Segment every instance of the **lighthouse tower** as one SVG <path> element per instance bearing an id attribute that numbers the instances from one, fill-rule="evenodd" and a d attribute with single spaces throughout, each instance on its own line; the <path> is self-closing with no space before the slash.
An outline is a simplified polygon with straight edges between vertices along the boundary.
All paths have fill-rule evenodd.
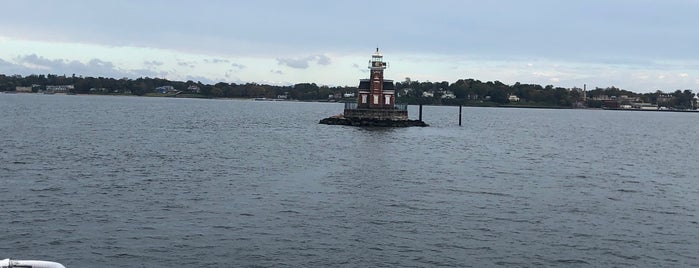
<path id="1" fill-rule="evenodd" d="M 394 92 L 393 88 L 388 89 L 384 93 L 384 78 L 383 73 L 387 66 L 387 62 L 383 62 L 383 56 L 379 53 L 379 49 L 377 48 L 370 61 L 368 67 L 370 70 L 370 99 L 369 106 L 373 108 L 392 107 L 394 102 Z M 392 80 L 389 80 L 390 84 L 393 85 Z"/>
<path id="2" fill-rule="evenodd" d="M 359 108 L 384 109 L 393 107 L 395 102 L 395 89 L 392 80 L 384 79 L 384 71 L 387 67 L 387 63 L 383 59 L 383 55 L 381 55 L 378 48 L 372 56 L 367 68 L 370 70 L 370 79 L 361 79 L 359 89 L 357 103 Z"/>

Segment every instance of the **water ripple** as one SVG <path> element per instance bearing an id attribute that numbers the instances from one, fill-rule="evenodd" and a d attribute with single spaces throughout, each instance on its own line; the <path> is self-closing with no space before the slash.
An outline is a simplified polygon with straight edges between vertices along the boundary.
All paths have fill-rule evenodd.
<path id="1" fill-rule="evenodd" d="M 699 132 L 693 114 L 617 113 L 602 111 L 563 111 L 466 108 L 468 127 L 453 126 L 453 107 L 428 107 L 425 119 L 432 123 L 430 128 L 377 130 L 319 125 L 316 120 L 342 109 L 340 104 L 248 102 L 244 101 L 70 96 L 0 96 L 0 107 L 19 117 L 0 119 L 0 176 L 3 180 L 0 225 L 6 228 L 0 235 L 0 251 L 10 257 L 32 256 L 59 261 L 74 267 L 134 267 L 216 266 L 265 267 L 495 267 L 622 267 L 697 267 L 699 189 L 692 168 L 699 157 L 699 150 L 676 144 L 696 144 L 696 136 L 675 134 Z"/>

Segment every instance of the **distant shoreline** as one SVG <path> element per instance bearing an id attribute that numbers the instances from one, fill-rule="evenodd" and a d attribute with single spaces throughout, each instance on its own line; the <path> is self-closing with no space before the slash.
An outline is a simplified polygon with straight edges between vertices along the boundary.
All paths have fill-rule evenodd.
<path id="1" fill-rule="evenodd" d="M 162 98 L 178 98 L 201 99 L 224 100 L 242 100 L 264 102 L 303 102 L 310 103 L 314 102 L 321 103 L 344 103 L 341 101 L 329 101 L 325 99 L 315 100 L 274 99 L 246 98 L 230 98 L 212 97 L 203 95 L 187 94 L 168 94 L 158 95 L 148 94 L 144 95 L 124 94 L 77 94 L 55 93 L 51 94 L 22 92 L 8 91 L 4 91 L 3 94 L 13 95 L 17 94 L 36 95 L 48 95 L 71 96 L 106 96 L 129 97 Z M 534 105 L 473 105 L 465 104 L 461 107 L 503 108 L 514 109 L 540 109 L 563 110 L 598 110 L 621 111 L 648 112 L 674 112 L 699 113 L 699 110 L 687 110 L 671 109 L 663 110 L 659 109 L 655 110 L 641 109 L 604 108 L 578 108 L 554 106 Z M 457 107 L 460 105 L 442 104 L 422 104 L 425 106 L 453 107 Z M 408 104 L 415 106 L 421 104 Z"/>

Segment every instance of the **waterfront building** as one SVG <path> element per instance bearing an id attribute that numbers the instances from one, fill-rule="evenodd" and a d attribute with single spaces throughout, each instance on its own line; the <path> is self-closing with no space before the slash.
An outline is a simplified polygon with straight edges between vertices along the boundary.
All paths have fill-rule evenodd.
<path id="1" fill-rule="evenodd" d="M 344 117 L 350 119 L 392 120 L 393 121 L 408 120 L 407 105 L 400 105 L 395 103 L 395 86 L 393 80 L 384 78 L 384 70 L 388 67 L 388 63 L 384 61 L 383 56 L 377 48 L 375 53 L 371 57 L 368 66 L 370 73 L 369 79 L 360 79 L 356 103 L 346 103 L 344 111 Z"/>
<path id="2" fill-rule="evenodd" d="M 320 120 L 320 124 L 337 125 L 366 126 L 371 127 L 408 127 L 417 126 L 422 127 L 429 126 L 422 119 L 422 106 L 420 106 L 420 119 L 416 120 L 408 120 L 407 104 L 395 104 L 396 90 L 392 79 L 384 79 L 384 71 L 388 66 L 377 48 L 375 53 L 372 56 L 368 66 L 370 73 L 369 79 L 360 79 L 356 102 L 345 103 L 344 114 L 333 116 Z"/>
<path id="3" fill-rule="evenodd" d="M 15 89 L 16 92 L 21 93 L 31 93 L 33 92 L 33 88 L 31 87 L 25 87 L 17 86 Z"/>
<path id="4" fill-rule="evenodd" d="M 45 93 L 52 93 L 50 94 L 57 93 L 64 93 L 62 94 L 68 93 L 74 90 L 74 85 L 47 85 L 46 88 Z"/>

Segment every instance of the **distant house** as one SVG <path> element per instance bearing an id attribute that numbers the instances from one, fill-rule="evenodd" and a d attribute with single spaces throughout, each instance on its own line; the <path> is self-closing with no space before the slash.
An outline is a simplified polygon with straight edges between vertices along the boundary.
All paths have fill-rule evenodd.
<path id="1" fill-rule="evenodd" d="M 636 102 L 640 101 L 640 98 L 636 97 L 630 97 L 627 95 L 620 95 L 618 99 L 619 101 L 626 102 Z"/>
<path id="2" fill-rule="evenodd" d="M 594 96 L 593 95 L 592 100 L 601 101 L 603 101 L 616 100 L 616 96 L 613 96 L 611 97 L 607 95 L 596 95 L 598 96 Z"/>
<path id="3" fill-rule="evenodd" d="M 399 91 L 397 92 L 397 96 L 400 97 L 404 95 L 405 94 L 406 96 L 410 94 L 414 89 L 412 88 L 404 88 L 401 94 L 401 91 Z"/>
<path id="4" fill-rule="evenodd" d="M 435 93 L 426 91 L 422 93 L 422 96 L 425 97 L 434 97 L 434 94 Z"/>
<path id="5" fill-rule="evenodd" d="M 644 103 L 640 102 L 638 103 L 633 103 L 631 104 L 634 109 L 645 110 L 658 110 L 658 106 L 650 103 Z"/>
<path id="6" fill-rule="evenodd" d="M 449 90 L 445 91 L 442 91 L 442 95 L 441 98 L 444 99 L 454 99 L 456 98 L 455 94 L 451 91 L 447 91 Z"/>
<path id="7" fill-rule="evenodd" d="M 194 85 L 190 85 L 187 89 L 188 92 L 195 93 L 200 93 L 201 91 L 201 90 L 198 86 Z"/>
<path id="8" fill-rule="evenodd" d="M 47 85 L 46 88 L 45 92 L 48 93 L 67 93 L 73 90 L 75 86 L 71 85 Z"/>
<path id="9" fill-rule="evenodd" d="M 673 95 L 671 94 L 658 94 L 657 98 L 657 102 L 658 104 L 662 103 L 671 102 L 673 99 Z"/>
<path id="10" fill-rule="evenodd" d="M 17 86 L 16 88 L 15 86 L 15 91 L 19 93 L 31 93 L 33 92 L 32 87 L 23 87 Z"/>
<path id="11" fill-rule="evenodd" d="M 509 95 L 508 97 L 508 101 L 511 102 L 519 102 L 520 100 L 520 98 L 515 95 Z"/>
<path id="12" fill-rule="evenodd" d="M 355 93 L 344 93 L 343 96 L 345 98 L 351 98 L 355 97 Z"/>
<path id="13" fill-rule="evenodd" d="M 105 88 L 93 88 L 95 87 L 89 89 L 90 94 L 91 93 L 108 93 L 109 91 L 109 89 Z"/>
<path id="14" fill-rule="evenodd" d="M 171 92 L 175 92 L 175 90 L 173 86 L 160 86 L 162 87 L 158 87 L 155 89 L 157 93 L 165 94 Z"/>

